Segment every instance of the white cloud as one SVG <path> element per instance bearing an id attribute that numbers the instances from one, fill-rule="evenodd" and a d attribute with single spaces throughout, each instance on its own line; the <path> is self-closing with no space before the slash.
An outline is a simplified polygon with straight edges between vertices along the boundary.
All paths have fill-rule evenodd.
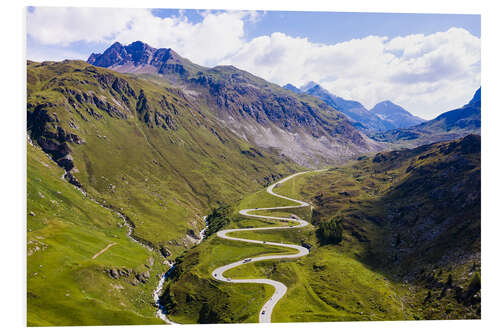
<path id="1" fill-rule="evenodd" d="M 78 60 L 85 59 L 89 56 L 87 54 L 83 54 L 66 48 L 60 48 L 57 47 L 53 48 L 27 48 L 27 59 L 34 61 L 42 62 L 46 60 L 58 61 L 67 60 L 65 59 Z"/>
<path id="2" fill-rule="evenodd" d="M 56 7 L 37 7 L 32 11 L 27 13 L 27 33 L 33 38 L 43 44 L 56 45 L 62 45 L 64 46 L 76 41 L 95 42 L 105 42 L 112 38 L 114 34 L 127 28 L 128 24 L 130 24 L 140 17 L 151 15 L 150 11 L 145 9 L 124 9 L 102 8 Z"/>
<path id="3" fill-rule="evenodd" d="M 465 104 L 480 85 L 480 40 L 463 29 L 452 28 L 445 32 L 440 32 L 429 35 L 412 35 L 390 39 L 386 37 L 372 36 L 331 45 L 313 43 L 303 38 L 294 38 L 279 32 L 253 39 L 247 43 L 234 55 L 228 57 L 221 62 L 242 68 L 281 85 L 289 82 L 298 86 L 314 80 L 335 94 L 360 101 L 368 108 L 382 100 L 389 99 L 422 117 L 429 119 L 443 112 Z"/>
<path id="4" fill-rule="evenodd" d="M 335 94 L 360 101 L 369 108 L 381 100 L 389 99 L 422 117 L 429 118 L 467 102 L 480 84 L 480 40 L 463 29 L 454 28 L 428 35 L 421 34 L 389 38 L 382 36 L 371 36 L 335 44 L 316 44 L 305 38 L 295 38 L 279 32 L 249 40 L 245 40 L 245 24 L 258 21 L 261 14 L 257 12 L 221 11 L 203 11 L 201 22 L 193 23 L 181 12 L 179 16 L 160 18 L 153 15 L 150 10 L 129 9 L 77 8 L 35 8 L 28 16 L 28 34 L 40 44 L 64 46 L 78 41 L 111 43 L 116 40 L 126 44 L 140 39 L 154 47 L 171 47 L 183 56 L 202 65 L 231 64 L 281 85 L 290 82 L 298 86 L 314 80 Z"/>
<path id="5" fill-rule="evenodd" d="M 243 12 L 204 12 L 202 21 L 194 24 L 190 22 L 183 16 L 163 19 L 149 15 L 140 16 L 125 30 L 121 31 L 116 35 L 115 39 L 123 43 L 129 43 L 137 40 L 141 40 L 154 46 L 166 46 L 172 48 L 182 55 L 195 62 L 207 65 L 215 65 L 218 60 L 237 51 L 244 43 L 244 19 L 248 17 L 253 20 L 256 16 Z"/>
<path id="6" fill-rule="evenodd" d="M 143 9 L 82 8 L 66 8 L 38 7 L 28 13 L 27 22 L 27 32 L 33 39 L 42 44 L 66 46 L 74 42 L 106 42 L 110 43 L 117 41 L 127 44 L 139 40 L 143 41 L 155 47 L 171 47 L 182 55 L 197 63 L 208 65 L 215 65 L 217 61 L 237 51 L 244 43 L 244 21 L 255 22 L 259 20 L 259 13 L 252 11 L 241 11 L 219 12 L 207 11 L 199 12 L 202 16 L 202 21 L 198 23 L 189 22 L 186 16 L 181 11 L 179 16 L 161 18 L 153 15 L 151 10 Z"/>

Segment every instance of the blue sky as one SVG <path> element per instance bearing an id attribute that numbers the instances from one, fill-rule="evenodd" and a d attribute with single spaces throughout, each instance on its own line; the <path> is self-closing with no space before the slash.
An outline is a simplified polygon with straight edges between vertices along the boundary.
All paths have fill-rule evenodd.
<path id="1" fill-rule="evenodd" d="M 277 11 L 267 11 L 256 23 L 248 25 L 246 32 L 247 38 L 253 38 L 262 35 L 266 35 L 279 31 L 295 37 L 308 37 L 312 42 L 323 43 L 336 43 L 370 35 L 378 35 L 392 37 L 421 33 L 430 34 L 439 31 L 445 31 L 452 27 L 462 27 L 477 37 L 480 37 L 480 15 L 448 14 L 417 14 L 395 13 L 360 13 L 338 12 L 311 12 Z M 160 17 L 178 15 L 179 9 L 154 9 L 154 14 Z M 198 10 L 184 10 L 185 15 L 194 22 L 199 22 L 203 19 Z"/>
<path id="2" fill-rule="evenodd" d="M 430 118 L 453 107 L 458 107 L 466 103 L 480 83 L 480 15 L 310 12 L 271 11 L 243 12 L 161 9 L 57 8 L 37 7 L 28 9 L 27 28 L 27 57 L 33 60 L 85 59 L 93 52 L 102 52 L 114 41 L 125 43 L 142 40 L 154 47 L 170 47 L 191 60 L 202 65 L 232 64 L 281 85 L 289 82 L 298 86 L 314 80 L 339 96 L 359 100 L 368 108 L 382 100 L 390 99 L 422 117 Z"/>

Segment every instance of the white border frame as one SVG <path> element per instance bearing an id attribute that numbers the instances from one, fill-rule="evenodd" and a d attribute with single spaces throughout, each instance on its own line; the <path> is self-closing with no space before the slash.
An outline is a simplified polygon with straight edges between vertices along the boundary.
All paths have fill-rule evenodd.
<path id="1" fill-rule="evenodd" d="M 2 73 L 1 81 L 2 103 L 1 117 L 2 121 L 1 144 L 3 160 L 1 164 L 2 188 L 0 201 L 2 209 L 2 235 L 1 242 L 2 264 L 1 285 L 3 290 L 0 311 L 4 330 L 8 332 L 14 329 L 26 329 L 26 249 L 26 97 L 25 86 L 26 68 L 25 61 L 26 31 L 25 26 L 26 6 L 63 6 L 96 7 L 224 9 L 285 10 L 371 12 L 436 13 L 481 14 L 482 66 L 482 187 L 482 320 L 402 322 L 350 322 L 259 325 L 255 324 L 165 326 L 113 326 L 61 328 L 34 328 L 30 330 L 92 330 L 96 332 L 128 332 L 140 330 L 156 331 L 191 332 L 198 330 L 217 330 L 221 332 L 252 332 L 257 329 L 266 331 L 287 330 L 291 332 L 301 332 L 308 329 L 357 332 L 369 330 L 375 332 L 411 332 L 452 330 L 454 332 L 491 331 L 500 325 L 495 319 L 500 297 L 499 289 L 498 244 L 500 219 L 496 210 L 496 189 L 500 188 L 498 168 L 500 164 L 500 154 L 496 144 L 499 140 L 500 112 L 497 93 L 499 85 L 499 66 L 500 58 L 498 41 L 499 23 L 499 7 L 495 1 L 481 0 L 472 1 L 450 0 L 421 0 L 412 2 L 393 0 L 353 0 L 340 2 L 315 0 L 301 1 L 295 0 L 283 1 L 255 0 L 244 2 L 225 0 L 175 0 L 163 1 L 143 0 L 139 2 L 128 0 L 65 0 L 4 2 L 0 13 L 3 35 L 1 55 Z"/>

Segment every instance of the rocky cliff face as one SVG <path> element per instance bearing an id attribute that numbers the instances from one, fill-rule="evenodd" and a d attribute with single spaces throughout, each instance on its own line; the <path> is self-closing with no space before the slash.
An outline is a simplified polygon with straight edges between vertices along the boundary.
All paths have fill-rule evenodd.
<path id="1" fill-rule="evenodd" d="M 78 145 L 86 143 L 77 134 L 71 133 L 69 129 L 61 123 L 58 118 L 57 113 L 48 111 L 56 105 L 50 102 L 38 104 L 28 103 L 27 128 L 31 135 L 30 139 L 35 142 L 41 147 L 43 151 L 50 155 L 54 161 L 66 171 L 65 176 L 73 185 L 82 186 L 71 172 L 74 167 L 74 163 L 69 144 L 73 143 Z"/>
<path id="2" fill-rule="evenodd" d="M 273 148 L 302 165 L 313 166 L 328 163 L 343 161 L 359 154 L 380 149 L 381 145 L 374 142 L 359 132 L 345 116 L 319 99 L 298 96 L 280 87 L 232 66 L 220 66 L 209 68 L 199 66 L 180 56 L 170 49 L 155 49 L 141 42 L 136 42 L 126 46 L 116 43 L 102 54 L 92 54 L 87 61 L 96 66 L 106 67 L 120 72 L 157 74 L 161 78 L 182 89 L 190 100 L 194 103 L 207 106 L 221 124 L 246 141 L 264 148 Z"/>
<path id="3" fill-rule="evenodd" d="M 92 53 L 87 62 L 95 66 L 109 68 L 121 72 L 146 73 L 156 73 L 160 74 L 175 73 L 182 75 L 186 75 L 190 72 L 202 68 L 181 57 L 176 52 L 169 48 L 164 48 L 156 49 L 140 41 L 135 42 L 125 46 L 117 42 L 112 45 L 101 54 Z"/>
<path id="4" fill-rule="evenodd" d="M 261 82 L 249 74 L 232 67 L 217 70 L 231 72 L 230 76 L 218 81 L 207 79 L 207 87 L 210 94 L 204 94 L 207 102 L 226 125 L 243 138 L 260 146 L 279 149 L 284 154 L 301 164 L 310 166 L 339 161 L 348 159 L 359 153 L 370 151 L 377 148 L 366 137 L 356 130 L 344 115 L 338 112 L 319 100 L 305 99 L 298 98 L 281 89 L 266 82 Z"/>

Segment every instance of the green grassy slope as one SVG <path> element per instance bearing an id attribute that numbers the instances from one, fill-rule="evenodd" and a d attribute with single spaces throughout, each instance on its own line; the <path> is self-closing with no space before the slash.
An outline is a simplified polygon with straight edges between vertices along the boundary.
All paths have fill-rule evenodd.
<path id="1" fill-rule="evenodd" d="M 398 286 L 386 280 L 383 275 L 371 270 L 358 261 L 335 251 L 330 248 L 320 248 L 312 250 L 310 255 L 298 261 L 261 262 L 251 265 L 242 266 L 232 270 L 227 275 L 234 278 L 241 277 L 268 277 L 285 283 L 288 288 L 287 293 L 273 311 L 273 322 L 300 322 L 333 321 L 386 320 L 400 320 L 405 318 L 401 302 L 398 295 Z M 293 241 L 292 237 L 281 236 L 284 242 Z M 269 235 L 268 239 L 275 239 Z"/>
<path id="2" fill-rule="evenodd" d="M 294 171 L 299 167 L 272 150 L 257 149 L 220 125 L 206 107 L 165 83 L 93 67 L 82 61 L 28 63 L 28 133 L 33 144 L 28 147 L 28 212 L 34 211 L 28 218 L 28 325 L 78 325 L 163 323 L 155 318 L 151 295 L 161 274 L 168 269 L 158 249 L 171 260 L 194 244 L 187 234 L 197 235 L 204 224 L 202 218 L 210 209 L 223 203 L 234 203 L 246 194 L 260 189 L 274 179 Z M 127 237 L 127 229 L 117 214 L 96 204 L 92 200 L 123 214 L 134 226 L 134 237 L 155 248 L 152 253 Z M 146 283 L 138 282 L 136 276 L 148 272 L 150 276 Z M 111 243 L 116 243 L 93 261 L 91 257 Z M 67 181 L 81 186 L 88 194 L 87 199 Z M 121 269 L 119 278 L 111 278 L 110 269 Z M 148 264 L 151 256 L 155 265 Z M 61 178 L 66 169 L 66 180 Z"/>
<path id="3" fill-rule="evenodd" d="M 212 279 L 211 272 L 216 268 L 227 263 L 248 257 L 279 253 L 283 254 L 295 252 L 279 247 L 247 244 L 222 240 L 214 234 L 195 247 L 187 251 L 176 260 L 176 268 L 172 276 L 167 282 L 161 302 L 166 306 L 170 318 L 177 322 L 184 323 L 218 323 L 257 322 L 259 309 L 268 297 L 274 292 L 272 287 L 255 284 L 234 285 L 220 282 Z M 229 213 L 231 221 L 227 228 L 259 226 L 268 226 L 273 224 L 266 221 L 259 221 L 238 216 L 237 210 L 243 209 L 245 205 L 240 203 Z M 257 195 L 253 194 L 246 197 L 243 201 L 251 206 L 271 206 L 276 202 L 274 197 L 262 190 Z M 291 209 L 287 214 L 291 212 L 299 214 L 300 211 Z M 207 312 L 210 316 L 206 316 Z"/>
<path id="4" fill-rule="evenodd" d="M 162 324 L 155 316 L 151 293 L 159 279 L 158 274 L 167 270 L 159 255 L 130 240 L 122 220 L 115 214 L 84 197 L 81 192 L 60 178 L 63 171 L 38 148 L 28 145 L 27 196 L 27 228 L 27 322 L 29 326 L 80 325 Z M 150 277 L 146 283 L 130 284 L 134 280 L 125 278 L 113 279 L 108 276 L 106 270 L 123 267 L 133 270 L 132 274 L 150 271 Z M 111 243 L 116 243 L 96 258 L 92 259 L 95 254 Z"/>
<path id="5" fill-rule="evenodd" d="M 371 157 L 362 157 L 357 161 L 319 173 L 313 173 L 296 177 L 274 189 L 277 193 L 313 202 L 314 210 L 304 209 L 296 213 L 314 223 L 303 229 L 252 232 L 246 231 L 231 233 L 238 237 L 312 245 L 310 254 L 297 260 L 286 260 L 250 263 L 227 272 L 228 277 L 267 277 L 286 283 L 288 292 L 273 311 L 273 322 L 314 321 L 433 319 L 480 318 L 480 286 L 471 287 L 474 275 L 480 273 L 480 137 L 469 136 L 461 140 L 424 146 L 415 149 L 381 153 Z M 203 245 L 204 251 L 196 251 L 197 260 L 189 263 L 180 262 L 178 275 L 170 284 L 169 302 L 172 313 L 197 313 L 192 310 L 196 303 L 185 302 L 183 294 L 177 291 L 187 289 L 200 297 L 205 297 L 208 288 L 197 287 L 188 282 L 192 271 L 196 271 L 203 280 L 210 284 L 210 294 L 222 290 L 230 295 L 226 298 L 211 299 L 213 309 L 228 309 L 238 296 L 240 285 L 234 286 L 210 280 L 209 274 L 214 267 L 254 255 L 252 248 L 212 236 Z M 233 210 L 232 222 L 226 228 L 262 226 L 275 223 L 239 217 L 237 211 L 243 208 L 267 207 L 284 204 L 282 200 L 261 191 L 245 197 Z M 344 228 L 341 244 L 321 244 L 317 234 L 317 226 L 335 216 L 341 217 Z M 223 245 L 240 247 L 221 260 L 207 249 Z M 238 322 L 236 316 L 222 319 L 214 317 L 213 322 L 227 321 Z M 247 310 L 248 318 L 257 321 L 253 308 Z M 188 322 L 198 322 L 198 316 L 183 317 Z M 291 213 L 268 212 L 269 215 L 285 216 Z M 217 259 L 217 266 L 200 265 Z M 261 290 L 260 307 L 266 294 Z M 185 256 L 194 255 L 190 249 Z"/>
<path id="6" fill-rule="evenodd" d="M 385 279 L 383 275 L 372 271 L 353 257 L 337 252 L 332 247 L 319 247 L 314 225 L 299 229 L 266 231 L 251 231 L 235 232 L 230 235 L 245 238 L 300 244 L 306 243 L 312 245 L 311 254 L 296 260 L 286 260 L 252 263 L 227 271 L 227 277 L 268 277 L 285 283 L 288 288 L 287 294 L 278 304 L 273 312 L 273 322 L 335 321 L 348 320 L 383 320 L 404 319 L 404 313 L 397 291 L 399 286 Z M 214 268 L 243 258 L 259 254 L 254 248 L 266 249 L 262 246 L 256 247 L 241 243 L 218 239 L 214 234 L 202 244 L 203 250 L 193 249 L 186 252 L 185 257 L 196 257 L 197 261 L 179 261 L 177 276 L 169 282 L 168 297 L 165 298 L 174 319 L 177 313 L 183 313 L 185 322 L 199 322 L 198 313 L 199 304 L 185 301 L 185 292 L 189 291 L 200 298 L 213 294 L 223 293 L 228 296 L 221 298 L 210 298 L 213 309 L 233 309 L 232 302 L 240 302 L 241 285 L 226 284 L 210 279 L 210 273 Z M 233 209 L 232 222 L 225 228 L 250 227 L 276 225 L 282 223 L 245 218 L 237 214 L 238 209 L 257 207 L 270 207 L 274 205 L 291 205 L 289 201 L 274 197 L 263 190 L 246 197 Z M 253 322 L 258 321 L 257 314 L 268 295 L 263 291 L 253 294 L 257 303 L 254 307 L 245 309 L 245 318 Z M 276 216 L 289 216 L 292 212 L 310 221 L 311 217 L 310 207 L 267 213 Z M 241 322 L 235 315 L 222 318 L 213 317 L 213 322 Z M 291 181 L 279 187 L 282 194 L 295 183 Z M 203 283 L 193 284 L 193 271 Z M 224 255 L 209 250 L 225 247 Z M 294 177 L 300 182 L 309 175 Z M 273 249 L 271 253 L 280 253 L 279 249 Z"/>
<path id="7" fill-rule="evenodd" d="M 269 246 L 255 246 L 234 242 L 230 243 L 224 242 L 212 235 L 208 240 L 193 248 L 177 259 L 177 265 L 173 275 L 168 281 L 161 301 L 165 304 L 171 319 L 180 323 L 253 322 L 258 320 L 258 312 L 265 299 L 271 296 L 273 291 L 271 287 L 254 284 L 234 285 L 217 282 L 210 277 L 210 273 L 217 267 L 234 260 L 243 259 L 247 256 L 254 256 L 272 253 L 289 253 L 281 248 Z M 214 313 L 207 322 L 202 320 L 204 312 Z"/>
<path id="8" fill-rule="evenodd" d="M 336 250 L 355 258 L 372 269 L 384 273 L 390 280 L 403 284 L 408 291 L 407 305 L 416 318 L 439 319 L 480 318 L 480 291 L 468 294 L 469 286 L 473 276 L 480 271 L 480 137 L 472 135 L 455 141 L 434 144 L 412 149 L 377 154 L 372 158 L 364 158 L 339 168 L 332 168 L 326 173 L 299 178 L 277 189 L 277 193 L 293 193 L 299 197 L 313 201 L 314 208 L 313 221 L 316 225 L 336 215 L 342 218 L 344 226 L 344 239 L 340 245 L 335 246 Z M 448 275 L 452 276 L 452 283 L 447 285 Z"/>
<path id="9" fill-rule="evenodd" d="M 51 148 L 51 144 L 58 147 L 52 155 L 65 167 L 67 160 L 64 156 L 69 150 L 74 167 L 71 172 L 91 196 L 123 212 L 136 226 L 136 235 L 151 242 L 156 247 L 165 247 L 175 255 L 191 245 L 184 236 L 191 230 L 196 235 L 203 225 L 201 216 L 206 214 L 209 207 L 225 202 L 234 202 L 246 193 L 257 190 L 278 175 L 293 172 L 293 164 L 272 152 L 254 148 L 220 125 L 203 106 L 188 98 L 179 90 L 170 88 L 166 85 L 92 66 L 80 61 L 67 61 L 59 63 L 28 63 L 28 129 L 35 143 Z"/>

